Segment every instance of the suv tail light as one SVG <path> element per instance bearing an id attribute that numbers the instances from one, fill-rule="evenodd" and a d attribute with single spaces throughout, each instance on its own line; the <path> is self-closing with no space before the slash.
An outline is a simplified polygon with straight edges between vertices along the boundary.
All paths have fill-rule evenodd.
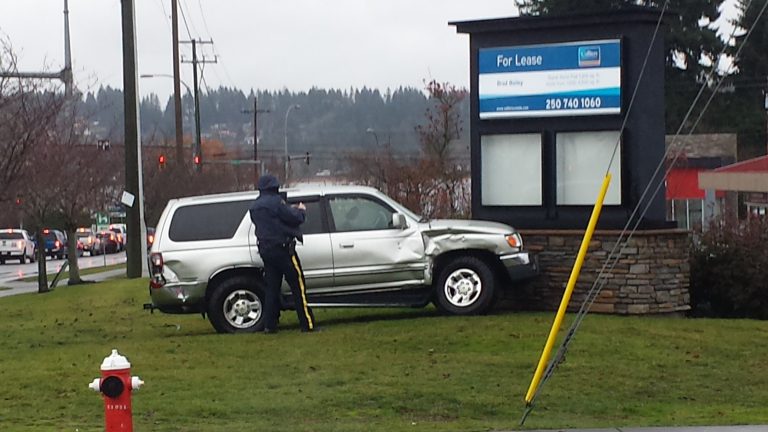
<path id="1" fill-rule="evenodd" d="M 163 269 L 164 265 L 163 258 L 161 253 L 155 252 L 157 253 L 151 253 L 149 258 L 150 264 L 150 288 L 162 288 L 165 284 L 165 279 L 163 276 Z"/>
<path id="2" fill-rule="evenodd" d="M 61 246 L 61 245 L 60 241 L 56 240 L 54 244 L 55 249 L 56 248 L 60 248 Z"/>

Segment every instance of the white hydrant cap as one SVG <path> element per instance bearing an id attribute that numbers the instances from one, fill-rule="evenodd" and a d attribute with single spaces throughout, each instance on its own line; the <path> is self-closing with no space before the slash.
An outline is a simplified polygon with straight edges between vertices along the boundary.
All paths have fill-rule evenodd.
<path id="1" fill-rule="evenodd" d="M 131 379 L 131 386 L 133 390 L 138 390 L 144 383 L 143 379 L 142 381 L 138 376 L 132 376 Z"/>
<path id="2" fill-rule="evenodd" d="M 116 349 L 113 349 L 111 355 L 105 358 L 104 359 L 101 365 L 101 371 L 112 370 L 129 369 L 131 366 L 126 357 L 120 355 Z"/>
<path id="3" fill-rule="evenodd" d="M 88 387 L 93 390 L 97 392 L 100 392 L 100 383 L 101 379 L 100 378 L 96 378 L 90 383 Z"/>

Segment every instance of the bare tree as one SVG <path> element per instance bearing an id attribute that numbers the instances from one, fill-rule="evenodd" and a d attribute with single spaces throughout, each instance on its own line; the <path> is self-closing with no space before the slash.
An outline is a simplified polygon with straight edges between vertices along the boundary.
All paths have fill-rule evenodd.
<path id="1" fill-rule="evenodd" d="M 45 238 L 43 230 L 51 217 L 57 211 L 58 193 L 57 185 L 64 179 L 57 177 L 58 169 L 62 164 L 60 151 L 54 137 L 55 133 L 47 133 L 42 135 L 34 143 L 35 154 L 34 163 L 34 173 L 27 178 L 22 188 L 25 202 L 25 213 L 37 230 L 36 236 L 38 244 L 37 252 L 38 270 L 38 292 L 43 293 L 48 291 Z"/>
<path id="2" fill-rule="evenodd" d="M 22 173 L 30 170 L 33 148 L 46 132 L 48 124 L 57 115 L 61 100 L 51 92 L 54 88 L 52 84 L 37 80 L 17 78 L 0 77 L 0 156 L 0 201 L 13 200 L 19 195 L 16 189 L 25 178 Z M 0 39 L 0 71 L 9 74 L 18 73 L 16 58 L 8 41 Z"/>
<path id="3" fill-rule="evenodd" d="M 426 159 L 436 162 L 439 168 L 444 167 L 452 156 L 452 143 L 460 137 L 463 129 L 459 108 L 467 93 L 465 89 L 460 89 L 448 83 L 439 83 L 434 79 L 425 84 L 432 106 L 428 107 L 425 114 L 426 123 L 415 127 Z"/>
<path id="4" fill-rule="evenodd" d="M 378 188 L 416 212 L 427 218 L 440 217 L 465 217 L 469 215 L 469 193 L 468 171 L 453 158 L 453 149 L 463 130 L 460 112 L 460 105 L 468 92 L 447 83 L 442 83 L 432 80 L 426 86 L 432 104 L 425 112 L 425 123 L 415 128 L 422 146 L 420 158 L 396 153 L 391 145 L 387 144 L 381 150 L 353 153 L 346 158 L 350 170 L 349 177 L 354 181 Z"/>
<path id="5" fill-rule="evenodd" d="M 55 176 L 65 181 L 54 182 L 56 193 L 54 203 L 56 211 L 67 234 L 69 275 L 68 285 L 72 285 L 82 283 L 78 262 L 79 249 L 76 233 L 77 227 L 90 226 L 91 214 L 104 208 L 110 203 L 115 201 L 115 192 L 122 179 L 122 157 L 115 151 L 97 147 L 97 142 L 88 132 L 89 116 L 78 112 L 76 101 L 79 95 L 75 95 L 72 99 L 67 101 L 57 117 L 52 132 L 53 145 L 51 150 L 61 156 L 60 163 Z"/>

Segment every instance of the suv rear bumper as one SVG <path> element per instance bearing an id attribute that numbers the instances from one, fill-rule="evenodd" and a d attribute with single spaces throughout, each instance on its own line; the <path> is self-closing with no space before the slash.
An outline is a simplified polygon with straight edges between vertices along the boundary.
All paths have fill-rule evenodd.
<path id="1" fill-rule="evenodd" d="M 500 261 L 504 266 L 511 281 L 519 281 L 533 278 L 539 275 L 539 268 L 537 256 L 528 252 L 520 252 L 517 253 L 499 256 Z"/>
<path id="2" fill-rule="evenodd" d="M 153 306 L 164 312 L 168 312 L 173 311 L 178 313 L 193 312 L 200 311 L 204 301 L 206 284 L 197 282 L 178 282 L 174 283 L 169 283 L 159 288 L 149 288 Z"/>

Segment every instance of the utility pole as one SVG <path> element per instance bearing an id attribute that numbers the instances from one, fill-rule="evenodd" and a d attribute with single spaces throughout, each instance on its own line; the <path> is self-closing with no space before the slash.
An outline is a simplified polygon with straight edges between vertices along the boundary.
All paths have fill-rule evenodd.
<path id="1" fill-rule="evenodd" d="M 194 146 L 193 155 L 194 164 L 196 172 L 200 172 L 202 168 L 201 134 L 199 100 L 198 63 L 217 63 L 217 59 L 210 60 L 205 58 L 199 59 L 197 57 L 197 44 L 213 44 L 212 40 L 208 41 L 196 40 L 194 39 L 190 41 L 184 41 L 181 43 L 191 43 L 192 47 L 192 62 L 182 60 L 182 63 L 192 63 L 193 67 L 193 86 L 195 105 L 195 127 L 196 141 Z"/>
<path id="2" fill-rule="evenodd" d="M 257 101 L 258 99 L 256 95 L 254 95 L 254 104 L 252 110 L 245 109 L 241 111 L 244 113 L 253 113 L 254 134 L 253 139 L 254 137 L 253 159 L 254 163 L 253 169 L 254 185 L 254 190 L 256 190 L 258 181 L 259 171 L 258 167 L 259 163 L 258 154 L 258 114 L 263 113 L 269 113 L 272 111 L 268 109 L 259 109 Z"/>
<path id="3" fill-rule="evenodd" d="M 144 223 L 143 200 L 143 186 L 141 166 L 141 151 L 139 131 L 139 114 L 138 81 L 136 57 L 135 8 L 133 0 L 121 0 L 122 6 L 123 81 L 125 128 L 125 192 L 123 196 L 123 202 L 127 208 L 127 278 L 140 278 L 146 269 L 146 231 Z"/>
<path id="4" fill-rule="evenodd" d="M 68 99 L 73 93 L 73 80 L 70 41 L 68 0 L 64 0 L 64 68 L 59 72 L 52 73 L 46 72 L 14 72 L 0 71 L 0 78 L 42 79 L 57 79 L 63 82 L 65 86 L 65 95 Z"/>
<path id="5" fill-rule="evenodd" d="M 179 39 L 178 32 L 178 0 L 171 0 L 172 6 L 172 30 L 173 52 L 173 70 L 174 92 L 175 128 L 176 150 L 176 162 L 174 167 L 181 168 L 184 160 L 183 151 L 183 134 L 182 111 L 182 106 L 180 86 Z"/>
<path id="6" fill-rule="evenodd" d="M 0 71 L 0 78 L 38 79 L 49 80 L 59 79 L 65 84 L 65 98 L 68 104 L 71 95 L 73 94 L 73 77 L 71 63 L 71 54 L 69 28 L 69 17 L 68 0 L 64 0 L 64 53 L 65 61 L 63 69 L 59 72 L 54 73 L 44 72 L 29 72 L 7 71 Z M 38 292 L 42 293 L 48 291 L 47 272 L 46 267 L 45 252 L 44 248 L 38 248 L 37 254 L 38 266 Z M 37 238 L 43 238 L 42 227 L 37 227 Z"/>

